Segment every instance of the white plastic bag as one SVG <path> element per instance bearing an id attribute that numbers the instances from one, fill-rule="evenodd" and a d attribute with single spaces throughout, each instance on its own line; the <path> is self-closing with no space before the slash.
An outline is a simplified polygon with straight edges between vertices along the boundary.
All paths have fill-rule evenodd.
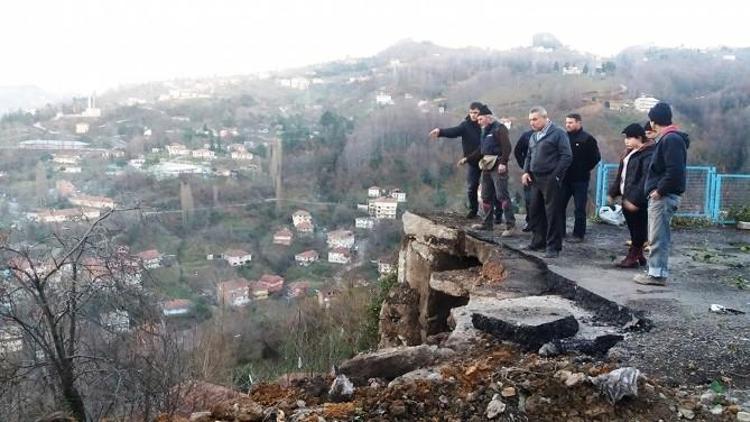
<path id="1" fill-rule="evenodd" d="M 621 205 L 616 204 L 612 207 L 608 206 L 604 206 L 599 209 L 599 216 L 603 222 L 613 225 L 617 226 L 621 226 L 625 223 L 625 219 L 623 214 Z"/>

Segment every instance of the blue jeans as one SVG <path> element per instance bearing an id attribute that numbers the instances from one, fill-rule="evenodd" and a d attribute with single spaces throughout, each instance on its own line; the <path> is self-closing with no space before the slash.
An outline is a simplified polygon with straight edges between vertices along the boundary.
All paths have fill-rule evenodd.
<path id="1" fill-rule="evenodd" d="M 577 182 L 564 182 L 561 191 L 561 206 L 563 222 L 563 229 L 564 231 L 567 218 L 567 206 L 571 196 L 574 198 L 574 214 L 575 220 L 573 232 L 573 236 L 580 238 L 584 238 L 586 230 L 586 209 L 589 180 Z"/>
<path id="2" fill-rule="evenodd" d="M 681 201 L 680 195 L 670 194 L 659 199 L 648 199 L 648 235 L 650 246 L 650 255 L 648 261 L 649 268 L 648 274 L 655 277 L 668 277 L 668 260 L 671 244 L 671 237 L 670 222 Z"/>

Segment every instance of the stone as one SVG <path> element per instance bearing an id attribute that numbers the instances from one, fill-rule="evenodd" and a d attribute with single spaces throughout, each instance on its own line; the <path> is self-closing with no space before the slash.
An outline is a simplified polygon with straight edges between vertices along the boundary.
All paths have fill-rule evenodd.
<path id="1" fill-rule="evenodd" d="M 489 333 L 501 340 L 514 342 L 527 351 L 536 351 L 544 344 L 553 340 L 575 336 L 578 331 L 579 325 L 576 319 L 564 309 L 555 307 L 529 306 L 523 304 L 523 300 L 518 300 L 515 306 L 497 309 L 490 315 L 485 315 L 478 313 L 472 314 L 472 323 L 475 328 Z M 508 302 L 515 299 L 503 301 Z"/>
<path id="2" fill-rule="evenodd" d="M 397 284 L 391 290 L 382 305 L 379 317 L 379 329 L 380 337 L 379 348 L 383 348 L 403 346 L 415 346 L 421 344 L 421 329 L 419 319 L 419 293 L 405 284 Z"/>
<path id="3" fill-rule="evenodd" d="M 493 419 L 505 412 L 506 404 L 501 400 L 499 395 L 495 394 L 492 399 L 489 403 L 486 409 L 486 417 L 489 419 Z"/>
<path id="4" fill-rule="evenodd" d="M 723 413 L 724 409 L 722 405 L 718 404 L 716 405 L 711 407 L 709 411 L 710 411 L 711 414 L 716 415 L 720 415 Z"/>
<path id="5" fill-rule="evenodd" d="M 506 280 L 508 276 L 508 273 L 504 264 L 499 256 L 495 255 L 488 260 L 483 263 L 481 273 L 483 279 L 492 284 L 496 283 L 500 283 Z"/>
<path id="6" fill-rule="evenodd" d="M 705 405 L 709 405 L 713 404 L 716 400 L 717 396 L 715 392 L 711 390 L 706 390 L 700 397 L 700 402 Z"/>
<path id="7" fill-rule="evenodd" d="M 738 422 L 750 422 L 750 413 L 748 412 L 740 411 L 742 412 L 738 412 L 736 416 Z"/>
<path id="8" fill-rule="evenodd" d="M 343 374 L 337 375 L 332 384 L 328 394 L 329 398 L 332 402 L 340 402 L 349 401 L 353 395 L 354 391 L 354 387 L 351 381 Z"/>
<path id="9" fill-rule="evenodd" d="M 213 422 L 213 419 L 211 417 L 211 412 L 209 411 L 206 411 L 202 412 L 195 412 L 191 414 L 189 418 L 189 422 Z"/>
<path id="10" fill-rule="evenodd" d="M 437 382 L 441 382 L 445 380 L 439 368 L 430 367 L 432 368 L 420 368 L 402 375 L 396 378 L 389 383 L 388 386 L 390 388 L 401 385 L 410 383 L 416 381 Z"/>
<path id="11" fill-rule="evenodd" d="M 679 407 L 678 409 L 678 413 L 681 418 L 684 418 L 690 420 L 694 419 L 695 415 L 694 411 L 686 408 L 684 407 Z"/>
<path id="12" fill-rule="evenodd" d="M 420 345 L 420 346 L 388 348 L 365 354 L 360 354 L 342 363 L 339 369 L 341 373 L 346 375 L 358 385 L 363 385 L 369 378 L 382 378 L 390 381 L 397 377 L 419 368 L 432 365 L 437 360 L 451 356 L 454 352 L 449 349 L 438 348 L 437 346 Z"/>
<path id="13" fill-rule="evenodd" d="M 463 241 L 464 234 L 460 231 L 446 226 L 437 224 L 430 220 L 407 211 L 402 215 L 403 228 L 405 236 L 412 238 L 431 247 L 431 248 L 451 253 L 458 255 L 459 248 Z"/>
<path id="14" fill-rule="evenodd" d="M 507 398 L 516 396 L 516 389 L 513 387 L 507 387 L 502 390 L 501 395 L 502 397 Z"/>
<path id="15" fill-rule="evenodd" d="M 396 416 L 402 416 L 406 414 L 407 410 L 405 405 L 403 401 L 397 400 L 392 403 L 389 408 L 391 415 Z"/>
<path id="16" fill-rule="evenodd" d="M 582 373 L 574 373 L 567 377 L 565 381 L 565 385 L 568 387 L 572 387 L 580 383 L 586 379 L 586 375 Z"/>
<path id="17" fill-rule="evenodd" d="M 432 273 L 429 281 L 429 285 L 431 289 L 435 290 L 454 297 L 469 297 L 469 292 L 473 283 L 473 280 L 477 278 L 477 275 L 473 270 L 460 270 L 440 271 Z"/>
<path id="18" fill-rule="evenodd" d="M 297 400 L 296 403 L 297 408 L 305 408 L 306 406 L 306 402 L 303 400 Z"/>

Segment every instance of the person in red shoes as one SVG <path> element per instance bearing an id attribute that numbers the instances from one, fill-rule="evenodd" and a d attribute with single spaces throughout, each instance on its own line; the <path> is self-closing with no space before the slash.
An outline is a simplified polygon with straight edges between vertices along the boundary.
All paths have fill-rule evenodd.
<path id="1" fill-rule="evenodd" d="M 616 197 L 622 197 L 623 214 L 631 235 L 631 245 L 626 257 L 616 265 L 622 268 L 636 268 L 647 264 L 643 251 L 648 237 L 648 217 L 647 210 L 648 198 L 644 188 L 645 180 L 654 150 L 654 142 L 647 138 L 645 130 L 641 125 L 634 123 L 625 128 L 622 132 L 626 148 L 619 165 L 617 175 L 608 192 L 608 202 L 612 205 Z"/>

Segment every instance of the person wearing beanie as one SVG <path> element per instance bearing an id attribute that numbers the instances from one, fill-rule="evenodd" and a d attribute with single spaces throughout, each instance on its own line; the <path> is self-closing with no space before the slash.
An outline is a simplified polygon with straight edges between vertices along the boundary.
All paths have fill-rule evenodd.
<path id="1" fill-rule="evenodd" d="M 539 106 L 534 106 L 529 113 L 529 119 L 530 125 L 534 132 L 531 136 L 521 181 L 524 186 L 531 186 L 530 226 L 532 227 L 532 239 L 527 249 L 532 251 L 545 249 L 544 258 L 557 258 L 562 248 L 562 237 L 564 229 L 562 218 L 560 195 L 562 181 L 572 160 L 570 144 L 567 133 L 562 129 L 551 122 L 545 109 Z"/>
<path id="2" fill-rule="evenodd" d="M 654 142 L 646 138 L 646 132 L 641 125 L 634 123 L 627 126 L 622 132 L 626 149 L 622 154 L 616 178 L 608 190 L 608 203 L 612 205 L 616 197 L 622 197 L 623 212 L 631 237 L 631 245 L 625 258 L 615 265 L 622 268 L 635 268 L 646 265 L 647 261 L 643 253 L 648 234 L 647 196 L 644 191 L 644 181 L 653 153 Z"/>
<path id="3" fill-rule="evenodd" d="M 472 226 L 473 229 L 482 230 L 493 230 L 493 208 L 499 204 L 505 219 L 506 227 L 500 236 L 507 237 L 515 234 L 515 218 L 508 189 L 508 162 L 511 152 L 511 145 L 507 127 L 496 120 L 491 111 L 486 105 L 480 108 L 478 120 L 482 130 L 479 155 L 480 159 L 479 166 L 482 170 L 481 177 L 481 197 L 484 214 L 483 222 Z"/>
<path id="4" fill-rule="evenodd" d="M 634 278 L 635 283 L 664 286 L 669 275 L 668 260 L 671 244 L 670 222 L 681 201 L 681 196 L 686 190 L 686 180 L 687 152 L 690 143 L 688 134 L 681 132 L 672 122 L 672 110 L 668 103 L 658 102 L 648 113 L 651 127 L 657 134 L 652 159 L 646 173 L 644 191 L 648 198 L 648 238 L 650 249 L 647 274 L 639 275 Z"/>
<path id="5" fill-rule="evenodd" d="M 483 104 L 479 102 L 472 102 L 469 106 L 469 110 L 467 115 L 463 121 L 457 126 L 448 128 L 434 128 L 429 134 L 432 139 L 436 139 L 440 137 L 449 138 L 456 138 L 461 137 L 463 157 L 458 163 L 458 165 L 466 165 L 466 185 L 469 211 L 465 218 L 471 219 L 476 218 L 478 213 L 478 192 L 480 183 L 481 171 L 478 165 L 479 157 L 469 159 L 466 157 L 478 155 L 480 144 L 481 129 L 478 122 L 479 111 Z M 497 212 L 495 220 L 502 219 L 502 208 L 496 205 Z"/>
<path id="6" fill-rule="evenodd" d="M 567 218 L 567 206 L 572 196 L 574 200 L 574 214 L 575 220 L 573 234 L 567 241 L 573 243 L 581 243 L 584 239 L 586 228 L 586 209 L 588 198 L 588 191 L 591 172 L 601 160 L 601 156 L 596 139 L 582 128 L 581 115 L 576 112 L 566 115 L 565 126 L 570 143 L 572 154 L 572 161 L 563 180 L 561 195 L 561 209 L 563 221 L 563 232 L 565 237 L 565 226 Z"/>

